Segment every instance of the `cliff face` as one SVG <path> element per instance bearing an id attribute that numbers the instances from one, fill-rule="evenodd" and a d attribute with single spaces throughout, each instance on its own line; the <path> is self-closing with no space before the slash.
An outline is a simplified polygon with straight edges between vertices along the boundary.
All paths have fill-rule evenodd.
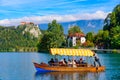
<path id="1" fill-rule="evenodd" d="M 39 25 L 31 24 L 23 24 L 25 25 L 20 25 L 19 28 L 21 28 L 23 34 L 26 34 L 24 33 L 28 32 L 35 37 L 37 38 L 40 37 L 38 36 L 42 34 L 38 26 Z"/>
<path id="2" fill-rule="evenodd" d="M 24 30 L 23 29 L 23 34 L 26 32 L 28 32 L 34 36 L 35 37 L 39 37 L 40 34 L 41 36 L 41 32 L 38 26 L 38 25 L 27 24 Z"/>

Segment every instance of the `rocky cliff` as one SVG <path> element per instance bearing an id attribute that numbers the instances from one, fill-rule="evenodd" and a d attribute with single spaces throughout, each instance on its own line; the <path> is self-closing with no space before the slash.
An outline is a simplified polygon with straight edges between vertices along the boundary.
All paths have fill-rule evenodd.
<path id="1" fill-rule="evenodd" d="M 40 37 L 38 36 L 42 34 L 39 28 L 39 26 L 34 24 L 35 23 L 25 23 L 27 24 L 22 24 L 19 26 L 22 30 L 23 35 L 24 34 L 27 32 L 28 32 L 35 37 Z"/>

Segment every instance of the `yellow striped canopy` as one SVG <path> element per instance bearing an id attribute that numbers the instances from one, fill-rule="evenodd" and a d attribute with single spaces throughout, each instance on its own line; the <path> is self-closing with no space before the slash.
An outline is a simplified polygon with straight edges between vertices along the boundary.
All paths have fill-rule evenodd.
<path id="1" fill-rule="evenodd" d="M 93 56 L 93 52 L 89 49 L 72 49 L 58 48 L 51 48 L 50 51 L 51 54 L 54 55 L 59 55 L 72 56 Z"/>

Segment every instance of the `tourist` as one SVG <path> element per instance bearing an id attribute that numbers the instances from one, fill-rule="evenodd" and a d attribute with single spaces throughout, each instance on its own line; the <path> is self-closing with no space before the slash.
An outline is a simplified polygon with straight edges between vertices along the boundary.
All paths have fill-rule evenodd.
<path id="1" fill-rule="evenodd" d="M 72 63 L 73 67 L 77 67 L 75 60 L 73 58 Z"/>
<path id="2" fill-rule="evenodd" d="M 70 59 L 68 61 L 68 66 L 71 67 L 72 67 L 72 63 Z"/>
<path id="3" fill-rule="evenodd" d="M 66 66 L 67 64 L 67 62 L 65 58 L 64 57 L 64 62 Z"/>
<path id="4" fill-rule="evenodd" d="M 54 61 L 52 57 L 51 60 L 47 63 L 51 66 L 55 65 L 54 64 Z"/>
<path id="5" fill-rule="evenodd" d="M 59 61 L 58 60 L 56 57 L 54 61 L 55 66 L 58 66 Z"/>
<path id="6" fill-rule="evenodd" d="M 61 59 L 59 63 L 60 66 L 65 66 L 66 64 L 64 60 L 65 59 Z"/>
<path id="7" fill-rule="evenodd" d="M 83 64 L 83 60 L 84 59 L 80 58 L 79 64 Z"/>

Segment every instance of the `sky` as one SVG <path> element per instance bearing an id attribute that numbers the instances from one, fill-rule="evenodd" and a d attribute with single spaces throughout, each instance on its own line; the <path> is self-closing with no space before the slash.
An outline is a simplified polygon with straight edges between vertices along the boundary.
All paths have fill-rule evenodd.
<path id="1" fill-rule="evenodd" d="M 55 19 L 59 22 L 65 22 L 81 20 L 85 20 L 100 19 L 105 19 L 108 13 L 112 12 L 113 8 L 118 4 L 120 4 L 120 0 L 0 0 L 0 25 L 8 26 L 15 25 L 19 25 L 21 21 L 22 23 L 23 21 L 30 22 L 34 22 L 35 24 L 39 24 L 51 22 L 54 18 Z"/>

